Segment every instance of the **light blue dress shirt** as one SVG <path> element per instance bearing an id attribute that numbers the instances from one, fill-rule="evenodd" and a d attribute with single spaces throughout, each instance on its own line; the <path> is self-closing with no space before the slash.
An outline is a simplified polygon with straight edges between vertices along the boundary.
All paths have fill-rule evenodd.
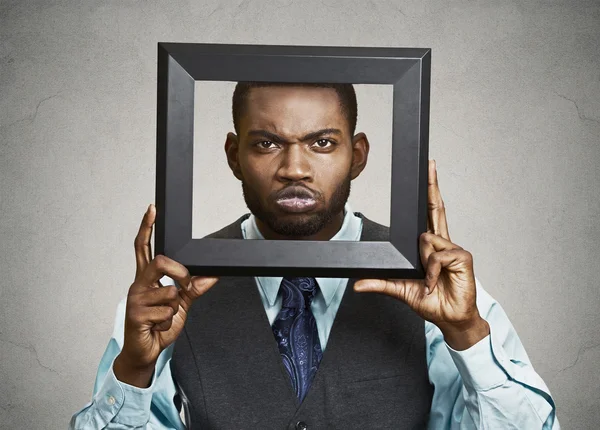
<path id="1" fill-rule="evenodd" d="M 465 351 L 456 351 L 446 344 L 440 330 L 432 323 L 425 321 L 426 355 L 430 383 L 435 386 L 428 429 L 560 429 L 553 399 L 548 388 L 540 376 L 536 373 L 518 336 L 503 309 L 481 286 L 476 277 L 477 305 L 480 314 L 490 324 L 490 335 Z M 138 388 L 117 380 L 111 365 L 123 346 L 126 297 L 118 304 L 112 336 L 99 364 L 91 401 L 74 414 L 70 422 L 69 429 L 185 429 L 183 418 L 172 402 L 176 392 L 170 369 L 173 345 L 166 348 L 159 356 L 150 387 Z M 325 350 L 332 325 L 349 279 L 316 278 L 320 289 L 311 306 L 317 323 L 322 349 Z M 256 277 L 256 281 L 270 324 L 274 321 L 281 307 L 281 296 L 278 292 L 282 277 Z M 342 228 L 331 240 L 359 240 L 362 229 L 362 220 L 354 214 L 347 202 Z M 253 214 L 241 224 L 244 239 L 264 239 L 256 225 L 255 219 Z M 175 285 L 174 281 L 165 275 L 161 280 L 163 285 Z"/>

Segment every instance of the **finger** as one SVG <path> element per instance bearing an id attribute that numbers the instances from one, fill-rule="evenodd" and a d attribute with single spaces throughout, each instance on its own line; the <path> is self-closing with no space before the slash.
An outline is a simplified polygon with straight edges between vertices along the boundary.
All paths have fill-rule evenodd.
<path id="1" fill-rule="evenodd" d="M 150 239 L 155 216 L 154 214 L 153 205 L 150 205 L 144 215 L 137 235 L 134 241 L 134 245 L 136 260 L 136 280 L 142 273 L 151 260 Z"/>
<path id="2" fill-rule="evenodd" d="M 148 249 L 147 255 L 148 261 L 151 261 L 153 257 L 152 250 L 152 248 L 151 237 L 148 241 L 148 245 L 147 249 Z M 154 204 L 150 204 L 151 209 L 150 209 L 153 214 L 153 218 L 152 223 L 154 224 L 156 221 L 156 217 L 157 213 L 156 212 L 156 208 Z M 157 286 L 159 287 L 163 287 L 162 283 L 160 281 L 157 281 Z M 152 233 L 152 229 L 151 228 L 150 233 Z"/>
<path id="3" fill-rule="evenodd" d="M 431 167 L 434 161 L 432 160 L 428 160 L 428 207 L 427 214 L 428 212 L 427 219 L 427 232 L 434 233 L 434 228 L 432 222 L 432 214 L 430 202 L 431 200 L 431 193 L 429 183 L 432 175 L 431 171 Z"/>
<path id="4" fill-rule="evenodd" d="M 219 279 L 218 277 L 209 277 L 193 276 L 190 283 L 190 288 L 183 288 L 179 290 L 179 294 L 181 298 L 180 304 L 186 313 L 187 313 L 193 302 L 196 299 L 205 293 L 217 283 Z"/>
<path id="5" fill-rule="evenodd" d="M 177 286 L 172 285 L 159 288 L 144 289 L 139 295 L 138 302 L 140 306 L 144 306 L 146 307 L 163 305 L 172 307 L 175 313 L 178 311 L 180 298 Z"/>
<path id="6" fill-rule="evenodd" d="M 467 268 L 464 264 L 468 257 L 466 251 L 462 250 L 453 249 L 451 250 L 445 250 L 436 252 L 431 254 L 428 261 L 425 279 L 425 284 L 428 289 L 428 294 L 434 291 L 434 290 L 437 285 L 439 277 L 443 268 L 451 272 L 458 272 L 463 271 Z"/>
<path id="7" fill-rule="evenodd" d="M 430 210 L 428 208 L 427 225 L 427 232 L 432 233 L 434 232 L 434 229 L 432 223 Z"/>
<path id="8" fill-rule="evenodd" d="M 430 294 L 434 289 L 437 283 L 439 276 L 441 272 L 442 264 L 441 257 L 444 253 L 449 251 L 440 251 L 432 254 L 428 260 L 426 268 L 425 280 L 426 290 L 427 294 Z"/>
<path id="9" fill-rule="evenodd" d="M 186 267 L 174 260 L 161 254 L 159 254 L 149 263 L 141 274 L 137 283 L 145 287 L 151 287 L 156 286 L 158 281 L 165 275 L 178 282 L 182 286 L 188 286 L 191 281 L 191 277 Z"/>
<path id="10" fill-rule="evenodd" d="M 172 318 L 169 319 L 165 321 L 154 325 L 151 329 L 153 331 L 167 331 L 171 328 L 172 324 Z"/>
<path id="11" fill-rule="evenodd" d="M 421 234 L 419 238 L 419 251 L 422 264 L 424 268 L 426 268 L 429 257 L 432 253 L 436 251 L 435 247 L 433 244 L 433 240 L 435 240 L 433 236 L 439 237 L 432 233 L 428 232 Z"/>
<path id="12" fill-rule="evenodd" d="M 152 231 L 153 229 L 151 227 L 150 232 L 150 237 L 148 238 L 147 247 L 147 252 L 146 256 L 148 259 L 148 261 L 151 261 L 153 257 L 152 252 L 152 246 L 151 239 Z M 156 208 L 154 204 L 150 204 L 150 211 L 152 215 L 152 225 L 155 223 L 156 219 Z"/>
<path id="13" fill-rule="evenodd" d="M 445 208 L 439 188 L 437 176 L 437 170 L 435 160 L 429 160 L 428 183 L 428 216 L 431 221 L 428 228 L 431 228 L 432 232 L 450 241 L 447 224 Z"/>
<path id="14" fill-rule="evenodd" d="M 359 292 L 367 292 L 382 293 L 401 300 L 407 303 L 414 301 L 414 297 L 424 294 L 424 284 L 423 280 L 417 280 L 407 279 L 403 280 L 387 279 L 362 279 L 355 282 L 354 287 L 354 291 Z"/>
<path id="15" fill-rule="evenodd" d="M 435 286 L 437 282 L 437 275 L 434 283 L 431 279 L 432 274 L 429 270 L 429 266 L 431 259 L 431 255 L 437 252 L 456 250 L 462 250 L 463 248 L 439 236 L 432 233 L 424 233 L 420 235 L 420 244 L 419 248 L 421 261 L 426 271 L 425 280 L 426 291 L 428 295 L 433 291 L 432 284 Z"/>
<path id="16" fill-rule="evenodd" d="M 174 314 L 173 309 L 169 306 L 154 306 L 152 307 L 147 307 L 141 308 L 137 310 L 135 320 L 142 326 L 151 326 L 155 324 L 159 324 L 171 319 Z"/>
<path id="17" fill-rule="evenodd" d="M 442 237 L 434 233 L 424 232 L 419 237 L 419 248 L 421 256 L 422 262 L 425 266 L 425 263 L 428 259 L 431 252 L 447 250 L 454 250 L 452 249 L 462 250 L 463 248 L 458 245 L 453 243 L 449 240 Z"/>

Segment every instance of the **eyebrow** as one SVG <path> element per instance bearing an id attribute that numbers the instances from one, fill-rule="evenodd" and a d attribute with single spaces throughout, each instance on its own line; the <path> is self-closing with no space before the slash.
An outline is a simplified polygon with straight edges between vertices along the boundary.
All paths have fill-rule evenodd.
<path id="1" fill-rule="evenodd" d="M 276 143 L 288 143 L 290 142 L 278 135 L 270 132 L 266 130 L 261 129 L 259 130 L 251 130 L 248 132 L 248 136 L 264 137 Z M 326 128 L 313 132 L 309 133 L 301 138 L 300 141 L 304 142 L 305 141 L 312 140 L 324 135 L 333 134 L 342 135 L 341 129 L 333 128 Z"/>

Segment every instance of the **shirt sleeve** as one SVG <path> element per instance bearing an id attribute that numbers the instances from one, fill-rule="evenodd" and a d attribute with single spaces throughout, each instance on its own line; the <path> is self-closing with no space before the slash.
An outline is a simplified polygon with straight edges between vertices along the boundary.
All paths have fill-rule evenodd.
<path id="1" fill-rule="evenodd" d="M 477 303 L 480 314 L 490 324 L 490 334 L 467 350 L 455 351 L 444 340 L 441 331 L 433 324 L 426 322 L 427 353 L 430 381 L 435 387 L 429 425 L 430 429 L 444 428 L 461 430 L 486 428 L 560 430 L 554 401 L 546 384 L 535 371 L 515 330 L 501 306 L 481 286 L 476 277 Z"/>
<path id="2" fill-rule="evenodd" d="M 116 429 L 167 429 L 184 430 L 185 426 L 180 416 L 175 400 L 177 394 L 170 370 L 170 363 L 173 345 L 162 351 L 157 361 L 150 387 L 146 388 L 135 387 L 118 380 L 113 373 L 113 364 L 114 360 L 121 350 L 123 344 L 126 297 L 118 304 L 114 327 L 113 334 L 101 359 L 96 376 L 92 400 L 72 416 L 69 425 L 69 430 Z"/>

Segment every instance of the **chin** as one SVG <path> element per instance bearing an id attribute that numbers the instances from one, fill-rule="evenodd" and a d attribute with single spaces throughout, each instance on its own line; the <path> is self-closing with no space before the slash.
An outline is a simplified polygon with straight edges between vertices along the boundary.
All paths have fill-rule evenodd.
<path id="1" fill-rule="evenodd" d="M 315 235 L 323 229 L 326 223 L 324 221 L 318 214 L 300 213 L 285 214 L 287 215 L 284 217 L 277 217 L 277 220 L 271 220 L 272 222 L 268 223 L 269 227 L 275 232 L 282 235 L 294 237 L 303 237 Z"/>

